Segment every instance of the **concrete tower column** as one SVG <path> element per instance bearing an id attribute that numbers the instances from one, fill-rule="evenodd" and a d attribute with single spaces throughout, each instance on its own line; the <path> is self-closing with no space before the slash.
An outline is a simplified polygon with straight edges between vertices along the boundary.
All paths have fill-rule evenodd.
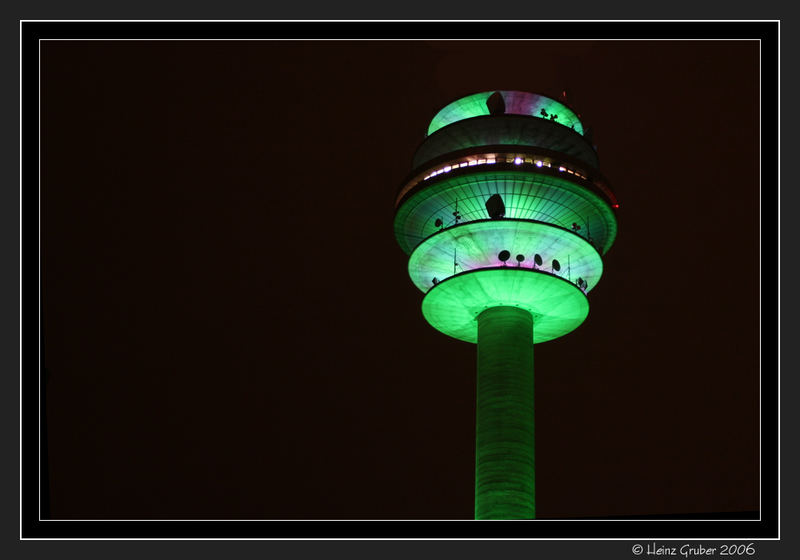
<path id="1" fill-rule="evenodd" d="M 478 347 L 476 431 L 476 474 L 475 519 L 531 519 L 535 518 L 533 330 L 533 318 L 530 312 L 516 307 L 501 306 L 487 309 L 478 316 Z"/>

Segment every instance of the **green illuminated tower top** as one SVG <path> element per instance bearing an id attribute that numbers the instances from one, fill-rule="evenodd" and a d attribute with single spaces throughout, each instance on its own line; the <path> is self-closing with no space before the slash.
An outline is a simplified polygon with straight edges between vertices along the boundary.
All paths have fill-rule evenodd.
<path id="1" fill-rule="evenodd" d="M 444 107 L 431 121 L 427 137 L 414 155 L 413 170 L 398 192 L 394 228 L 399 244 L 409 256 L 409 273 L 414 284 L 423 292 L 422 314 L 434 328 L 454 338 L 478 344 L 478 386 L 476 472 L 476 519 L 530 519 L 535 518 L 533 380 L 533 344 L 561 337 L 578 327 L 589 313 L 587 294 L 598 284 L 603 270 L 602 256 L 613 244 L 617 229 L 615 212 L 619 205 L 605 178 L 597 171 L 597 154 L 578 115 L 563 103 L 541 95 L 515 91 L 490 91 L 464 97 Z"/>

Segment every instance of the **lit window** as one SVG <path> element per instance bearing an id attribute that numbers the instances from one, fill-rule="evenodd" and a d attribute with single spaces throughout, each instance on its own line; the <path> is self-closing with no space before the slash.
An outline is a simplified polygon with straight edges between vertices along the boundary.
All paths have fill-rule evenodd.
<path id="1" fill-rule="evenodd" d="M 468 163 L 469 166 L 473 166 L 478 164 L 478 161 L 474 160 L 472 160 L 468 162 Z"/>
<path id="2" fill-rule="evenodd" d="M 535 163 L 537 167 L 542 167 L 543 163 L 543 162 L 539 160 L 538 159 Z"/>
<path id="3" fill-rule="evenodd" d="M 525 163 L 529 164 L 533 163 L 533 162 L 532 158 L 526 158 L 524 159 Z"/>
<path id="4" fill-rule="evenodd" d="M 561 166 L 557 169 L 561 172 L 565 171 L 566 170 L 565 167 Z"/>
<path id="5" fill-rule="evenodd" d="M 489 164 L 494 164 L 496 162 L 495 158 L 487 158 L 486 162 Z"/>
<path id="6" fill-rule="evenodd" d="M 453 168 L 450 166 L 445 166 L 443 170 L 444 172 L 448 172 Z"/>
<path id="7" fill-rule="evenodd" d="M 458 166 L 460 167 L 464 167 L 468 165 L 468 162 L 463 162 Z"/>
<path id="8" fill-rule="evenodd" d="M 518 157 L 517 156 L 514 160 L 514 163 L 518 165 L 522 164 L 523 160 L 522 158 Z"/>
<path id="9" fill-rule="evenodd" d="M 485 159 L 479 159 L 478 162 L 478 164 L 483 164 L 487 163 L 487 160 Z"/>

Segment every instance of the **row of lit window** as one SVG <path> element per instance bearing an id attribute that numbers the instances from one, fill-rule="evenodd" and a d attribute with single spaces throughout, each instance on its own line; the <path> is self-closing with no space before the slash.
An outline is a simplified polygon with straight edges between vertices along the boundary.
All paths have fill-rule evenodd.
<path id="1" fill-rule="evenodd" d="M 422 179 L 427 180 L 442 173 L 446 173 L 458 168 L 471 166 L 500 163 L 513 163 L 517 165 L 525 164 L 551 168 L 556 167 L 550 161 L 519 156 L 510 155 L 500 156 L 466 160 L 444 166 L 432 172 Z M 575 170 L 559 165 L 557 167 L 558 171 L 568 173 L 579 177 L 586 180 L 587 176 Z"/>

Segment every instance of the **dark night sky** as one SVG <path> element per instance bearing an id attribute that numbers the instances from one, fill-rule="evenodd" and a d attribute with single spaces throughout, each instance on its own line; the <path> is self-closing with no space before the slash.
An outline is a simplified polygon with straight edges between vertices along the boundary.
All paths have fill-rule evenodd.
<path id="1" fill-rule="evenodd" d="M 594 129 L 601 165 L 620 201 L 618 240 L 606 256 L 603 279 L 590 295 L 591 315 L 575 333 L 536 347 L 537 516 L 568 517 L 745 511 L 759 509 L 758 350 L 759 83 L 757 42 L 508 41 L 502 42 L 44 42 L 41 51 L 42 264 L 53 518 L 462 519 L 473 518 L 475 347 L 434 332 L 421 315 L 422 294 L 412 285 L 392 230 L 393 200 L 433 114 L 459 96 L 494 89 L 515 89 L 555 95 L 566 88 L 569 102 Z"/>

